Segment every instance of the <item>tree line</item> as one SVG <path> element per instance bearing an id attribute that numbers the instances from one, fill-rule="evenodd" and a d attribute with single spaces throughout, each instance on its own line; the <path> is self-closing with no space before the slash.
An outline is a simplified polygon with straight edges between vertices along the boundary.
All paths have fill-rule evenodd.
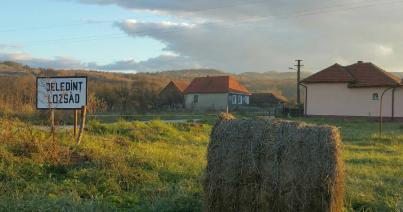
<path id="1" fill-rule="evenodd" d="M 211 76 L 227 74 L 216 70 L 191 70 L 173 71 L 150 73 L 125 74 L 80 70 L 60 70 L 33 68 L 12 62 L 4 62 L 0 64 L 0 114 L 36 115 L 40 116 L 41 112 L 36 111 L 36 76 L 88 76 L 88 105 L 90 113 L 117 113 L 126 114 L 153 112 L 159 110 L 156 106 L 160 90 L 171 80 L 184 80 L 189 82 L 195 77 L 209 75 Z M 273 92 L 285 95 L 288 99 L 293 99 L 295 95 L 295 81 L 292 76 L 286 73 L 279 78 L 278 73 L 251 73 L 235 75 L 241 83 L 245 85 L 251 92 Z"/>

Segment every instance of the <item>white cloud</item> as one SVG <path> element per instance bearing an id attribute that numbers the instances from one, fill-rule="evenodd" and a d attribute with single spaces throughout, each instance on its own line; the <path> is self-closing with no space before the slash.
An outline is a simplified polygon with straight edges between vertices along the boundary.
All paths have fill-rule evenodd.
<path id="1" fill-rule="evenodd" d="M 87 4 L 115 5 L 132 10 L 139 10 L 163 14 L 175 18 L 176 22 L 149 22 L 129 20 L 114 24 L 131 36 L 136 37 L 147 36 L 163 42 L 166 46 L 165 50 L 197 62 L 202 66 L 218 68 L 234 72 L 251 71 L 286 70 L 296 58 L 305 59 L 306 68 L 314 71 L 337 62 L 345 64 L 352 63 L 358 60 L 371 61 L 392 71 L 397 71 L 395 67 L 403 67 L 400 59 L 403 55 L 403 43 L 399 40 L 403 32 L 403 15 L 399 9 L 403 2 L 392 0 L 377 1 L 371 0 L 301 0 L 297 1 L 285 0 L 281 1 L 249 0 L 240 1 L 228 0 L 186 0 L 85 0 L 75 0 Z"/>
<path id="2" fill-rule="evenodd" d="M 0 50 L 13 49 L 19 49 L 23 47 L 19 45 L 7 44 L 0 44 Z"/>
<path id="3" fill-rule="evenodd" d="M 66 57 L 55 57 L 51 59 L 47 58 L 45 58 L 35 57 L 30 54 L 22 52 L 0 52 L 0 61 L 13 61 L 17 62 L 34 67 L 52 68 L 57 69 L 81 69 L 85 67 L 80 61 L 72 58 Z"/>
<path id="4" fill-rule="evenodd" d="M 101 65 L 94 63 L 85 63 L 75 58 L 63 57 L 58 56 L 51 59 L 32 56 L 31 54 L 20 52 L 0 52 L 0 61 L 15 61 L 32 67 L 41 68 L 66 69 L 87 69 L 107 71 L 127 72 L 152 71 L 174 70 L 186 68 L 203 68 L 201 65 L 187 57 L 183 57 L 171 52 L 167 52 L 160 56 L 143 61 L 135 61 L 134 59 L 128 60 L 117 61 L 111 64 Z"/>
<path id="5" fill-rule="evenodd" d="M 392 55 L 394 52 L 393 48 L 383 45 L 379 44 L 375 46 L 375 51 L 380 55 L 386 57 Z"/>
<path id="6" fill-rule="evenodd" d="M 155 58 L 152 58 L 145 61 L 140 61 L 138 62 L 134 60 L 126 60 L 118 61 L 114 63 L 105 65 L 100 65 L 92 63 L 93 64 L 88 64 L 88 68 L 93 69 L 108 71 L 122 71 L 129 72 L 127 71 L 140 72 L 138 71 L 145 72 L 160 71 L 169 70 L 173 70 L 191 68 L 201 68 L 202 66 L 186 57 L 183 57 L 168 53 Z"/>

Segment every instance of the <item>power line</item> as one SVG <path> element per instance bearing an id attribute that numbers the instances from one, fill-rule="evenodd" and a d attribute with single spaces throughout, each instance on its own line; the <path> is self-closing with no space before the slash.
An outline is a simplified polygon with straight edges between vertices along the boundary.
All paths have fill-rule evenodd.
<path id="1" fill-rule="evenodd" d="M 237 26 L 246 22 L 247 21 L 259 21 L 264 20 L 268 18 L 274 18 L 279 19 L 300 17 L 303 16 L 308 16 L 326 13 L 335 12 L 339 12 L 343 11 L 368 7 L 376 6 L 384 4 L 399 3 L 403 3 L 403 0 L 397 0 L 399 1 L 393 0 L 395 1 L 385 1 L 381 2 L 377 1 L 370 1 L 373 3 L 371 4 L 356 5 L 353 7 L 347 7 L 346 8 L 347 4 L 341 4 L 334 6 L 330 7 L 330 6 L 319 8 L 312 10 L 306 10 L 300 11 L 296 13 L 292 13 L 275 16 L 267 16 L 255 18 L 244 19 L 240 21 L 233 21 L 233 26 Z M 96 35 L 75 37 L 71 38 L 65 38 L 49 40 L 36 41 L 32 41 L 33 44 L 38 43 L 49 43 L 65 41 L 82 42 L 84 41 L 101 40 L 119 38 L 127 37 L 127 33 L 116 33 L 114 34 Z M 139 36 L 152 32 L 152 30 L 142 30 L 138 31 L 131 32 Z M 159 30 L 158 33 L 170 33 L 182 31 L 177 29 L 170 29 L 166 30 Z M 33 46 L 32 44 L 27 46 Z"/>
<path id="2" fill-rule="evenodd" d="M 59 25 L 58 25 L 36 26 L 23 28 L 18 28 L 10 29 L 0 30 L 0 32 L 4 33 L 7 32 L 12 32 L 30 30 L 36 30 L 53 29 L 58 28 L 73 27 L 77 27 L 87 25 L 103 24 L 108 23 L 112 23 L 116 21 L 117 20 L 106 20 L 104 21 L 97 21 L 82 23 L 75 23 Z M 214 7 L 198 9 L 187 11 L 187 13 L 193 13 L 204 12 L 208 11 L 221 9 L 225 8 L 236 7 L 254 4 L 262 3 L 266 3 L 268 1 L 266 0 L 258 0 L 254 1 L 241 4 L 233 4 L 216 7 Z M 264 16 L 266 17 L 260 17 L 256 18 L 258 19 L 262 18 L 263 19 L 268 16 Z M 372 1 L 375 2 L 379 2 L 379 0 L 377 1 Z M 296 11 L 299 12 L 305 12 L 303 11 Z M 364 2 L 362 3 L 366 3 L 368 2 Z M 273 16 L 271 17 L 275 17 L 277 16 Z M 335 1 L 337 0 L 332 0 Z"/>
<path id="3" fill-rule="evenodd" d="M 348 4 L 340 4 L 318 8 L 316 8 L 313 10 L 302 10 L 287 14 L 273 15 L 264 16 L 253 18 L 246 18 L 239 21 L 236 25 L 242 24 L 243 23 L 261 21 L 271 18 L 276 19 L 285 19 L 301 17 L 308 16 L 313 16 L 315 15 L 329 13 L 342 12 L 350 10 L 358 9 L 377 6 L 381 5 L 394 4 L 398 4 L 403 3 L 403 1 L 401 0 L 383 1 L 376 0 L 372 0 L 374 1 L 370 1 L 362 2 L 366 4 L 359 5 L 361 4 L 359 4 L 352 6 Z M 368 4 L 368 3 L 372 3 L 373 4 Z"/>
<path id="4" fill-rule="evenodd" d="M 127 34 L 123 33 L 114 33 L 116 34 L 98 35 L 100 36 L 95 35 L 91 36 L 85 36 L 72 38 L 62 39 L 46 40 L 38 41 L 34 41 L 32 45 L 26 45 L 23 47 L 28 47 L 42 45 L 47 43 L 62 42 L 60 41 L 66 42 L 64 41 L 79 42 L 83 42 L 99 40 L 105 40 L 119 38 L 127 38 L 128 36 Z M 164 30 L 158 30 L 157 32 L 160 34 L 171 33 L 180 32 L 180 30 L 176 29 L 168 29 Z M 145 36 L 153 31 L 151 30 L 139 30 L 141 31 L 137 31 L 134 33 L 138 36 Z M 39 44 L 34 44 L 37 43 Z"/>
<path id="5" fill-rule="evenodd" d="M 36 30 L 53 29 L 58 28 L 75 27 L 87 25 L 103 24 L 108 23 L 112 23 L 116 21 L 117 20 L 107 20 L 105 21 L 98 21 L 82 23 L 75 23 L 59 25 L 58 25 L 36 26 L 24 28 L 16 28 L 12 29 L 0 30 L 1 33 L 10 32 L 22 31 L 31 30 Z M 243 6 L 248 5 L 254 4 L 263 3 L 267 2 L 267 0 L 256 0 L 254 1 L 241 4 L 237 4 L 223 5 L 224 6 L 206 8 L 198 9 L 187 11 L 189 13 L 193 13 L 204 12 L 214 10 L 222 9 L 226 8 Z M 241 3 L 241 0 L 237 2 Z"/>

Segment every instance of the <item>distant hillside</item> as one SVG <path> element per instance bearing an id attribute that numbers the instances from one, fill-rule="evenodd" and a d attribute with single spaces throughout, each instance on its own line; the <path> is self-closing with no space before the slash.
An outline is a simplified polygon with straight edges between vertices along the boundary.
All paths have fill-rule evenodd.
<path id="1" fill-rule="evenodd" d="M 150 73 L 135 73 L 131 74 L 84 70 L 58 70 L 39 68 L 34 68 L 13 62 L 0 62 L 0 114 L 13 114 L 30 116 L 39 114 L 35 109 L 35 76 L 87 76 L 89 80 L 89 107 L 91 112 L 116 112 L 121 113 L 148 112 L 159 108 L 155 108 L 155 104 L 159 97 L 159 91 L 167 85 L 170 80 L 184 80 L 190 83 L 195 77 L 223 75 L 232 75 L 238 79 L 250 92 L 273 92 L 286 96 L 290 102 L 294 102 L 296 90 L 296 72 L 290 72 L 283 73 L 279 72 L 270 72 L 260 73 L 252 72 L 237 74 L 227 73 L 219 70 L 209 69 L 200 69 L 178 70 Z M 308 74 L 304 73 L 303 77 Z"/>
<path id="2" fill-rule="evenodd" d="M 191 69 L 189 70 L 176 70 L 159 72 L 151 73 L 146 73 L 148 74 L 164 76 L 169 77 L 181 78 L 188 79 L 192 79 L 196 77 L 207 76 L 207 75 L 212 76 L 222 75 L 229 74 L 222 71 L 213 69 Z"/>
<path id="3" fill-rule="evenodd" d="M 21 64 L 9 61 L 4 62 L 0 63 L 0 76 L 7 76 L 11 77 L 16 76 L 35 75 L 39 72 L 39 69 L 34 69 L 27 66 L 25 66 Z"/>
<path id="4" fill-rule="evenodd" d="M 184 80 L 189 82 L 196 77 L 210 76 L 227 75 L 232 75 L 242 82 L 253 92 L 263 92 L 273 90 L 273 84 L 274 85 L 284 82 L 295 81 L 296 77 L 296 72 L 266 72 L 262 73 L 254 72 L 247 72 L 239 74 L 233 74 L 218 70 L 212 69 L 197 69 L 177 70 L 158 72 L 145 72 L 133 74 L 123 73 L 118 73 L 82 70 L 60 70 L 31 68 L 14 62 L 2 62 L 0 65 L 0 77 L 15 77 L 33 75 L 35 76 L 40 75 L 50 75 L 48 76 L 57 75 L 87 75 L 91 80 L 107 82 L 136 81 L 140 78 L 145 78 L 151 80 L 158 80 L 158 84 L 164 85 L 171 80 Z M 303 77 L 309 74 L 303 73 Z M 278 89 L 274 89 L 275 90 L 280 91 Z"/>
<path id="5" fill-rule="evenodd" d="M 102 111 L 126 113 L 145 112 L 155 109 L 155 105 L 159 97 L 159 92 L 163 88 L 172 80 L 182 80 L 190 82 L 196 77 L 223 75 L 231 75 L 237 78 L 250 92 L 255 93 L 270 92 L 280 94 L 288 98 L 290 103 L 295 102 L 296 96 L 296 72 L 266 72 L 262 73 L 254 72 L 248 72 L 237 74 L 227 73 L 223 71 L 211 69 L 200 69 L 178 70 L 144 73 L 117 73 L 86 70 L 58 70 L 39 68 L 34 68 L 13 62 L 0 62 L 0 113 L 14 113 L 18 114 L 35 113 L 35 76 L 88 76 L 89 82 L 89 103 L 94 111 L 104 112 Z M 395 76 L 403 77 L 403 72 L 394 72 Z M 307 77 L 310 73 L 303 72 L 301 78 Z"/>
<path id="6" fill-rule="evenodd" d="M 393 74 L 401 78 L 403 78 L 403 72 L 393 72 Z"/>
<path id="7" fill-rule="evenodd" d="M 256 78 L 256 79 L 260 78 L 281 79 L 296 79 L 297 75 L 297 73 L 295 72 L 279 72 L 271 71 L 269 72 L 265 72 L 261 73 L 257 72 L 248 72 L 242 73 L 238 75 L 239 77 Z M 312 73 L 308 72 L 302 72 L 301 74 L 301 78 L 303 78 L 308 76 Z"/>

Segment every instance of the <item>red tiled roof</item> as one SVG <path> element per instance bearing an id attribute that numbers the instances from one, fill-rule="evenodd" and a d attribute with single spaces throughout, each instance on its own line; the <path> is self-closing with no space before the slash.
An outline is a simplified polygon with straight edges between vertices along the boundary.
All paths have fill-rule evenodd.
<path id="1" fill-rule="evenodd" d="M 177 88 L 179 91 L 184 92 L 184 90 L 188 87 L 189 83 L 185 81 L 179 80 L 174 80 L 176 81 L 171 81 Z"/>
<path id="2" fill-rule="evenodd" d="M 346 71 L 344 67 L 336 63 L 336 64 L 333 65 L 325 69 L 310 76 L 302 81 L 302 82 L 307 83 L 317 83 L 321 82 L 322 83 L 326 82 L 330 83 L 335 82 L 349 82 L 354 81 L 354 77 L 347 71 Z"/>
<path id="3" fill-rule="evenodd" d="M 300 82 L 307 84 L 312 83 L 349 83 L 349 87 L 370 87 L 393 86 L 401 86 L 401 79 L 387 72 L 373 64 L 368 63 L 359 62 L 348 66 L 342 66 L 338 64 L 333 65 L 304 79 Z"/>
<path id="4" fill-rule="evenodd" d="M 232 93 L 239 93 L 250 94 L 250 92 L 244 87 L 232 76 L 208 76 L 206 77 L 199 77 L 195 78 L 187 88 L 184 93 Z"/>

